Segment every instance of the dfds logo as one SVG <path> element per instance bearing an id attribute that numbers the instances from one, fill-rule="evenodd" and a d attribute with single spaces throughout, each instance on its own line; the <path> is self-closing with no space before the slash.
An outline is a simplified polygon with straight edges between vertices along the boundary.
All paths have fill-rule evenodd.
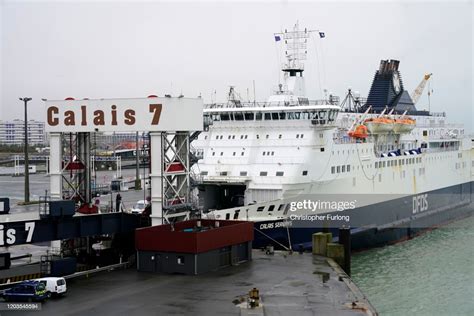
<path id="1" fill-rule="evenodd" d="M 422 194 L 413 197 L 413 206 L 412 210 L 413 214 L 415 214 L 428 210 L 428 203 L 427 198 L 428 194 Z"/>

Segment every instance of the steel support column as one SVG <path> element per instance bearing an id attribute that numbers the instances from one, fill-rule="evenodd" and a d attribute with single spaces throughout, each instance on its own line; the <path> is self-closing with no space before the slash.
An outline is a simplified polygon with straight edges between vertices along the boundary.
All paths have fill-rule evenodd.
<path id="1" fill-rule="evenodd" d="M 62 199 L 62 154 L 61 133 L 50 133 L 50 161 L 49 165 L 50 185 L 50 194 L 52 200 L 57 200 Z"/>
<path id="2" fill-rule="evenodd" d="M 151 215 L 152 226 L 161 225 L 163 221 L 162 189 L 162 172 L 163 168 L 162 153 L 162 137 L 161 132 L 150 132 L 150 143 L 151 171 L 150 175 L 151 183 L 151 206 L 152 210 Z"/>

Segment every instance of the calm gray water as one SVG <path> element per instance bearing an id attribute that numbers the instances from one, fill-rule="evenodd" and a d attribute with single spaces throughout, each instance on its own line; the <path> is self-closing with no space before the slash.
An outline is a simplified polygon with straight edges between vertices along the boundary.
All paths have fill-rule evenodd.
<path id="1" fill-rule="evenodd" d="M 474 216 L 429 232 L 411 240 L 394 245 L 371 250 L 354 255 L 352 263 L 352 277 L 356 283 L 367 296 L 369 300 L 382 315 L 474 315 Z"/>

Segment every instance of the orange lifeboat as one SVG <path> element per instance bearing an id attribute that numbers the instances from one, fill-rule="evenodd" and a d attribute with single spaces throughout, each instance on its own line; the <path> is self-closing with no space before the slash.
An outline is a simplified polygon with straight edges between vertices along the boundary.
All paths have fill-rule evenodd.
<path id="1" fill-rule="evenodd" d="M 357 125 L 353 131 L 349 131 L 348 134 L 350 137 L 362 139 L 368 137 L 368 130 L 366 126 L 364 125 Z"/>
<path id="2" fill-rule="evenodd" d="M 394 132 L 397 133 L 407 133 L 411 131 L 415 126 L 416 122 L 417 121 L 411 118 L 404 118 L 402 119 L 396 119 L 395 121 L 394 128 Z"/>
<path id="3" fill-rule="evenodd" d="M 387 133 L 393 130 L 394 126 L 395 120 L 392 119 L 387 117 L 378 117 L 374 118 L 370 118 L 365 120 L 364 123 L 368 128 L 368 129 L 372 134 L 383 133 Z"/>

